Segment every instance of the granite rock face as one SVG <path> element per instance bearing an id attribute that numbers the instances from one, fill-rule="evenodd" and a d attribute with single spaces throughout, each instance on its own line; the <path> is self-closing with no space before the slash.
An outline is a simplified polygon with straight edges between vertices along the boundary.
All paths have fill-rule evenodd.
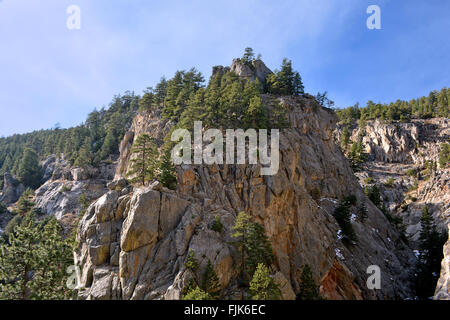
<path id="1" fill-rule="evenodd" d="M 263 96 L 264 104 L 276 99 L 288 109 L 292 128 L 283 130 L 280 135 L 280 168 L 275 176 L 260 176 L 260 165 L 182 165 L 177 167 L 178 181 L 177 191 L 168 190 L 156 182 L 149 186 L 136 188 L 128 193 L 111 190 L 90 206 L 80 223 L 77 235 L 80 245 L 75 257 L 81 268 L 81 284 L 84 288 L 79 293 L 83 299 L 179 299 L 183 288 L 193 276 L 200 279 L 210 259 L 219 278 L 223 298 L 238 299 L 241 294 L 238 279 L 240 264 L 239 252 L 232 244 L 232 227 L 239 212 L 244 211 L 250 214 L 253 220 L 263 225 L 274 250 L 274 277 L 281 287 L 284 299 L 293 299 L 299 290 L 301 272 L 306 264 L 310 266 L 316 281 L 321 286 L 321 294 L 328 299 L 380 299 L 409 298 L 413 297 L 412 276 L 415 256 L 386 218 L 367 198 L 333 137 L 337 119 L 333 111 L 320 107 L 312 97 L 282 97 Z M 122 179 L 129 165 L 131 145 L 134 139 L 144 132 L 161 141 L 171 127 L 170 123 L 161 119 L 157 110 L 137 116 L 120 146 L 121 153 L 114 180 Z M 332 215 L 341 197 L 354 194 L 360 204 L 364 202 L 368 210 L 368 218 L 363 222 L 356 218 L 351 221 L 359 241 L 353 244 L 343 241 L 338 223 Z M 377 264 L 381 270 L 381 289 L 375 291 L 367 288 L 367 267 Z M 201 265 L 195 274 L 184 267 L 187 255 L 192 248 Z M 221 233 L 212 230 L 211 225 L 217 215 L 224 227 Z"/>
<path id="2" fill-rule="evenodd" d="M 448 231 L 450 224 L 450 170 L 448 166 L 444 168 L 439 165 L 439 153 L 443 143 L 447 143 L 450 136 L 450 119 L 444 118 L 436 118 L 424 120 L 413 120 L 407 123 L 399 122 L 386 123 L 378 120 L 372 121 L 367 121 L 365 128 L 352 127 L 351 136 L 355 142 L 363 129 L 364 133 L 363 142 L 369 157 L 362 170 L 356 174 L 362 186 L 378 184 L 384 204 L 394 216 L 401 218 L 405 227 L 412 248 L 418 250 L 418 243 L 421 227 L 420 221 L 423 207 L 427 206 L 439 229 L 444 232 Z M 435 299 L 442 299 L 450 295 L 448 283 L 450 278 L 449 271 L 449 261 L 448 242 L 444 249 L 444 256 L 441 269 L 441 277 L 437 285 Z M 336 137 L 340 136 L 342 126 L 338 126 Z M 370 176 L 372 182 L 367 181 Z M 389 179 L 393 184 L 389 186 Z M 434 168 L 429 168 L 431 163 Z"/>
<path id="3" fill-rule="evenodd" d="M 62 219 L 65 215 L 70 214 L 78 215 L 81 210 L 81 205 L 79 199 L 81 195 L 85 195 L 89 201 L 96 200 L 108 191 L 107 184 L 113 179 L 116 165 L 104 162 L 100 164 L 97 168 L 92 167 L 84 168 L 71 167 L 69 163 L 63 159 L 51 156 L 44 161 L 42 166 L 45 179 L 47 179 L 45 183 L 35 191 L 35 197 L 36 207 L 46 214 L 53 215 L 58 219 Z"/>
<path id="4" fill-rule="evenodd" d="M 4 176 L 4 181 L 2 193 L 0 197 L 0 201 L 8 205 L 16 202 L 20 197 L 25 190 L 26 189 L 24 185 L 17 180 L 13 175 L 9 173 L 5 173 Z"/>

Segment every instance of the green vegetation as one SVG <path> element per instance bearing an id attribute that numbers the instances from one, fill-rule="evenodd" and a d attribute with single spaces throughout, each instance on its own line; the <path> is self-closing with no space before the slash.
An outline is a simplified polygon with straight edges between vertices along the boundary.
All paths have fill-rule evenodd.
<path id="1" fill-rule="evenodd" d="M 411 185 L 408 189 L 409 191 L 413 191 L 418 189 L 418 182 L 416 179 L 413 184 L 414 185 Z"/>
<path id="2" fill-rule="evenodd" d="M 347 150 L 348 146 L 350 142 L 350 139 L 349 126 L 345 126 L 342 131 L 341 142 L 341 147 L 344 151 Z"/>
<path id="3" fill-rule="evenodd" d="M 20 160 L 18 169 L 17 174 L 18 179 L 26 186 L 34 189 L 40 186 L 41 174 L 41 169 L 39 165 L 37 153 L 31 148 L 26 148 L 23 154 L 23 158 Z"/>
<path id="4" fill-rule="evenodd" d="M 356 197 L 353 194 L 342 199 L 339 205 L 335 210 L 333 214 L 341 229 L 346 239 L 352 242 L 356 241 L 357 239 L 355 232 L 351 223 L 351 210 L 352 206 L 356 205 L 357 201 Z"/>
<path id="5" fill-rule="evenodd" d="M 14 227 L 7 240 L 0 245 L 0 299 L 26 300 L 31 299 L 66 299 L 72 297 L 74 292 L 66 287 L 67 277 L 66 268 L 73 263 L 71 248 L 71 241 L 62 239 L 62 228 L 54 217 L 39 223 L 32 214 L 28 214 Z"/>
<path id="6" fill-rule="evenodd" d="M 273 94 L 282 95 L 292 95 L 296 96 L 304 93 L 304 88 L 301 77 L 299 73 L 293 70 L 292 63 L 291 61 L 285 58 L 282 62 L 281 71 L 275 70 L 274 69 L 274 73 L 268 76 L 267 81 L 268 92 Z"/>
<path id="7" fill-rule="evenodd" d="M 219 233 L 221 233 L 222 232 L 224 227 L 222 222 L 218 214 L 217 216 L 215 216 L 214 220 L 211 226 L 211 229 Z"/>
<path id="8" fill-rule="evenodd" d="M 233 232 L 232 237 L 237 239 L 236 244 L 239 250 L 241 257 L 241 276 L 242 284 L 250 284 L 250 291 L 254 296 L 255 299 L 261 299 L 269 297 L 273 297 L 272 284 L 273 279 L 270 277 L 268 268 L 273 264 L 274 256 L 270 242 L 265 234 L 264 228 L 259 224 L 251 221 L 250 216 L 244 212 L 240 212 L 233 227 Z M 260 294 L 255 296 L 255 288 L 266 288 Z M 250 276 L 252 278 L 249 282 Z"/>
<path id="9" fill-rule="evenodd" d="M 254 300 L 277 300 L 281 299 L 281 293 L 279 287 L 275 282 L 272 276 L 270 276 L 270 272 L 266 265 L 262 263 L 259 263 L 256 268 L 255 272 L 250 282 L 250 292 Z"/>
<path id="10" fill-rule="evenodd" d="M 367 184 L 373 184 L 375 181 L 373 177 L 368 177 L 364 179 L 364 183 Z"/>
<path id="11" fill-rule="evenodd" d="M 141 182 L 144 187 L 146 181 L 151 180 L 155 177 L 157 150 L 153 140 L 148 134 L 142 134 L 136 139 L 134 143 L 131 151 L 134 156 L 131 160 L 132 163 L 131 168 L 126 175 L 129 177 L 133 177 L 129 180 L 133 183 Z"/>
<path id="12" fill-rule="evenodd" d="M 391 177 L 392 178 L 390 178 L 385 182 L 385 186 L 390 187 L 388 188 L 393 188 L 395 183 L 395 179 Z"/>
<path id="13" fill-rule="evenodd" d="M 429 297 L 433 296 L 437 281 L 439 277 L 441 264 L 443 257 L 443 246 L 445 243 L 447 236 L 445 233 L 440 233 L 437 229 L 432 217 L 429 213 L 427 204 L 422 209 L 420 240 L 420 253 L 417 268 L 416 288 L 417 296 L 421 299 L 429 299 Z"/>
<path id="14" fill-rule="evenodd" d="M 409 169 L 408 169 L 405 174 L 408 176 L 413 177 L 417 177 L 417 170 L 413 168 Z"/>
<path id="15" fill-rule="evenodd" d="M 380 191 L 377 185 L 373 185 L 371 186 L 366 186 L 365 188 L 365 192 L 366 196 L 370 199 L 375 206 L 380 207 L 382 202 L 381 200 L 381 196 Z"/>
<path id="16" fill-rule="evenodd" d="M 367 159 L 367 154 L 366 154 L 364 146 L 361 139 L 360 138 L 357 142 L 353 142 L 350 151 L 348 155 L 348 159 L 350 160 L 351 166 L 354 170 L 360 170 L 362 165 Z"/>
<path id="17" fill-rule="evenodd" d="M 450 162 L 450 144 L 446 143 L 445 143 L 441 145 L 441 149 L 439 153 L 439 163 L 441 168 L 444 168 L 448 166 Z"/>
<path id="18" fill-rule="evenodd" d="M 450 111 L 450 90 L 445 87 L 438 92 L 436 91 L 431 91 L 428 96 L 406 101 L 397 100 L 396 102 L 387 104 L 375 103 L 371 101 L 368 101 L 366 107 L 360 108 L 358 104 L 344 109 L 336 110 L 337 114 L 341 122 L 345 124 L 349 124 L 359 120 L 364 120 L 379 119 L 389 121 L 395 120 L 404 121 L 408 121 L 413 118 L 420 119 L 426 119 L 434 117 L 449 117 Z"/>
<path id="19" fill-rule="evenodd" d="M 181 298 L 184 300 L 210 300 L 212 299 L 210 295 L 199 287 L 197 286 L 193 287 L 195 288 L 189 289 L 188 289 L 186 294 Z"/>
<path id="20" fill-rule="evenodd" d="M 319 91 L 315 97 L 315 98 L 318 102 L 320 105 L 325 106 L 329 108 L 333 107 L 334 105 L 334 101 L 330 100 L 327 95 L 327 91 L 323 92 L 325 93 L 320 93 Z"/>
<path id="21" fill-rule="evenodd" d="M 199 265 L 199 263 L 195 256 L 195 254 L 194 250 L 190 249 L 185 263 L 185 268 L 189 270 L 194 271 L 198 269 Z"/>
<path id="22" fill-rule="evenodd" d="M 305 265 L 303 268 L 300 280 L 300 289 L 298 294 L 297 297 L 298 300 L 309 300 L 307 301 L 316 300 L 322 300 L 322 299 L 319 292 L 319 288 L 315 281 L 309 265 Z"/>
<path id="23" fill-rule="evenodd" d="M 208 260 L 208 263 L 205 272 L 203 280 L 203 287 L 205 291 L 209 294 L 212 299 L 218 299 L 220 296 L 221 285 L 220 284 L 219 279 L 210 260 Z"/>
<path id="24" fill-rule="evenodd" d="M 172 190 L 176 189 L 177 180 L 176 176 L 177 176 L 175 167 L 171 159 L 171 150 L 167 147 L 162 153 L 160 161 L 158 161 L 158 179 L 162 184 L 164 186 Z"/>
<path id="25" fill-rule="evenodd" d="M 72 163 L 83 167 L 90 164 L 96 165 L 102 160 L 108 159 L 112 155 L 117 154 L 119 142 L 130 125 L 133 118 L 137 112 L 139 97 L 127 91 L 123 96 L 115 96 L 108 109 L 95 110 L 89 114 L 84 124 L 68 129 L 62 129 L 57 126 L 50 130 L 42 130 L 24 134 L 18 134 L 5 138 L 0 138 L 0 177 L 7 172 L 14 174 L 27 186 L 35 188 L 39 185 L 40 179 L 37 168 L 37 159 L 43 159 L 51 154 L 59 155 L 63 153 L 66 159 Z M 0 189 L 4 180 L 0 179 Z"/>
<path id="26" fill-rule="evenodd" d="M 24 215 L 32 210 L 35 204 L 34 201 L 34 192 L 29 188 L 27 188 L 22 194 L 17 203 L 17 205 L 14 211 L 14 213 L 19 214 L 23 216 Z"/>
<path id="27" fill-rule="evenodd" d="M 245 279 L 247 274 L 249 275 L 253 274 L 256 268 L 259 263 L 264 263 L 270 266 L 274 258 L 270 242 L 265 234 L 264 228 L 257 223 L 251 222 L 249 215 L 243 212 L 240 212 L 233 227 L 233 232 L 232 237 L 238 239 L 237 243 L 241 256 L 243 278 Z"/>

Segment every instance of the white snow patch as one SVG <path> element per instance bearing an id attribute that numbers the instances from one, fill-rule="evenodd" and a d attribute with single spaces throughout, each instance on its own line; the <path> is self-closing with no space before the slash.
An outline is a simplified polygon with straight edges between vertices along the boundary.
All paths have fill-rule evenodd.
<path id="1" fill-rule="evenodd" d="M 345 260 L 345 258 L 341 252 L 340 249 L 336 248 L 335 251 L 336 256 L 340 259 L 343 260 Z"/>
<path id="2" fill-rule="evenodd" d="M 340 240 L 343 238 L 343 234 L 342 230 L 339 229 L 337 233 L 337 237 L 339 241 Z"/>

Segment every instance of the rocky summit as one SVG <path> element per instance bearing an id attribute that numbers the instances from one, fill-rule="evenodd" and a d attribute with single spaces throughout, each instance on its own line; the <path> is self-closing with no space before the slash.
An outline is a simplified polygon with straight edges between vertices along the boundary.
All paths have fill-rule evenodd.
<path id="1" fill-rule="evenodd" d="M 162 120 L 159 111 L 144 112 L 137 115 L 121 143 L 115 182 L 110 185 L 111 190 L 89 206 L 78 227 L 77 240 L 80 245 L 75 258 L 81 267 L 81 286 L 80 297 L 88 299 L 180 299 L 184 288 L 193 277 L 200 277 L 210 260 L 219 279 L 223 297 L 228 300 L 241 298 L 239 278 L 240 258 L 231 236 L 237 214 L 242 211 L 248 212 L 254 220 L 264 226 L 275 256 L 273 268 L 274 278 L 280 285 L 283 299 L 295 299 L 300 290 L 302 270 L 306 264 L 310 266 L 322 296 L 328 299 L 381 299 L 410 298 L 414 296 L 412 279 L 415 257 L 411 248 L 403 242 L 399 233 L 365 195 L 346 159 L 334 139 L 337 117 L 332 110 L 320 106 L 312 96 L 299 97 L 278 97 L 278 102 L 288 109 L 290 128 L 282 130 L 280 137 L 280 169 L 275 176 L 260 176 L 260 165 L 184 165 L 177 167 L 178 184 L 176 190 L 168 190 L 157 181 L 145 187 L 128 188 L 124 179 L 132 156 L 130 152 L 134 138 L 146 132 L 160 142 L 171 128 L 170 121 Z M 343 238 L 340 227 L 333 214 L 341 198 L 351 194 L 355 195 L 359 204 L 365 203 L 368 216 L 363 223 L 354 213 L 352 221 L 358 241 L 350 243 Z M 369 290 L 367 286 L 367 268 L 372 265 L 381 266 L 381 290 Z M 199 261 L 198 275 L 184 266 L 190 251 L 194 251 Z M 210 228 L 218 216 L 223 224 L 223 229 L 220 233 Z M 263 99 L 266 104 L 275 98 L 267 94 Z M 250 76 L 245 69 L 245 77 L 257 77 L 256 70 Z"/>

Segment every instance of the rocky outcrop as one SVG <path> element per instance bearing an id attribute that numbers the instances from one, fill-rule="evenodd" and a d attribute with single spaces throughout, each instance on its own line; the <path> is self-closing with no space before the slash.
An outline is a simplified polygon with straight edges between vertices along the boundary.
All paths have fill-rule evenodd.
<path id="1" fill-rule="evenodd" d="M 444 232 L 450 227 L 450 167 L 442 168 L 439 164 L 439 154 L 442 144 L 447 142 L 450 137 L 450 120 L 446 118 L 435 118 L 424 120 L 413 120 L 407 123 L 399 122 L 387 123 L 379 120 L 367 121 L 364 128 L 353 127 L 351 134 L 352 140 L 356 141 L 363 132 L 363 142 L 369 157 L 362 170 L 356 173 L 362 186 L 375 184 L 379 186 L 384 204 L 394 216 L 401 218 L 412 248 L 418 250 L 418 243 L 421 227 L 420 221 L 423 207 L 427 206 L 439 229 Z M 448 244 L 444 249 L 445 257 L 442 262 L 441 278 L 436 289 L 436 298 L 440 299 L 449 296 L 448 286 L 449 274 Z M 427 161 L 434 168 L 426 167 Z M 336 135 L 340 137 L 340 129 Z M 409 174 L 414 171 L 418 174 Z M 368 177 L 374 181 L 369 182 Z M 389 185 L 389 179 L 393 184 Z"/>
<path id="2" fill-rule="evenodd" d="M 241 77 L 254 82 L 257 78 L 263 84 L 268 75 L 273 73 L 269 68 L 267 68 L 263 61 L 258 59 L 252 60 L 250 64 L 245 63 L 240 59 L 233 59 L 232 66 L 231 64 L 230 70 L 235 73 Z"/>
<path id="3" fill-rule="evenodd" d="M 450 228 L 449 231 L 449 239 L 444 246 L 443 250 L 444 252 L 444 257 L 441 264 L 441 270 L 440 277 L 437 284 L 434 299 L 439 300 L 450 300 Z"/>
<path id="4" fill-rule="evenodd" d="M 58 158 L 51 156 L 44 161 L 42 166 L 44 174 L 47 180 L 42 186 L 35 191 L 35 196 L 36 207 L 46 214 L 53 215 L 58 219 L 62 219 L 65 215 L 70 214 L 78 215 L 81 210 L 81 204 L 79 200 L 81 195 L 85 195 L 88 201 L 92 202 L 100 197 L 108 191 L 107 184 L 113 179 L 116 165 L 111 163 L 103 162 L 96 168 L 92 167 L 84 169 L 83 168 L 71 167 L 69 163 L 63 159 Z"/>
<path id="5" fill-rule="evenodd" d="M 111 190 L 90 206 L 80 223 L 77 236 L 80 244 L 76 257 L 82 271 L 80 297 L 87 299 L 179 299 L 183 288 L 193 276 L 200 279 L 210 259 L 219 278 L 224 298 L 236 299 L 242 297 L 238 279 L 240 264 L 239 253 L 232 244 L 232 227 L 239 212 L 246 211 L 257 222 L 264 226 L 275 253 L 274 278 L 281 285 L 284 299 L 293 299 L 298 292 L 304 265 L 310 265 L 315 279 L 321 286 L 321 294 L 328 299 L 387 299 L 413 297 L 411 270 L 415 262 L 414 255 L 385 217 L 366 197 L 342 153 L 333 140 L 336 118 L 334 112 L 320 107 L 312 97 L 280 98 L 279 102 L 289 110 L 291 129 L 283 130 L 280 136 L 280 169 L 275 176 L 260 176 L 260 165 L 178 165 L 178 186 L 176 191 L 167 190 L 157 182 L 145 188 L 137 188 L 129 193 Z M 138 115 L 121 145 L 121 155 L 116 173 L 116 179 L 123 177 L 131 157 L 129 150 L 134 138 L 145 131 L 157 139 L 162 139 L 170 128 L 170 123 L 160 120 L 156 111 Z M 369 217 L 363 222 L 356 218 L 351 221 L 359 241 L 353 244 L 343 241 L 339 225 L 332 214 L 340 198 L 354 193 L 360 204 L 365 202 Z M 367 269 L 371 265 L 378 265 L 382 270 L 380 290 L 369 290 L 366 285 Z M 183 267 L 189 250 L 193 250 L 200 264 L 195 274 Z M 211 225 L 217 215 L 224 227 L 221 233 L 212 230 Z M 265 104 L 274 97 L 263 96 Z"/>
<path id="6" fill-rule="evenodd" d="M 12 204 L 16 202 L 20 197 L 25 190 L 25 186 L 16 179 L 13 175 L 9 173 L 5 173 L 3 178 L 4 180 L 2 193 L 0 197 L 0 201 L 4 203 L 5 204 Z"/>

